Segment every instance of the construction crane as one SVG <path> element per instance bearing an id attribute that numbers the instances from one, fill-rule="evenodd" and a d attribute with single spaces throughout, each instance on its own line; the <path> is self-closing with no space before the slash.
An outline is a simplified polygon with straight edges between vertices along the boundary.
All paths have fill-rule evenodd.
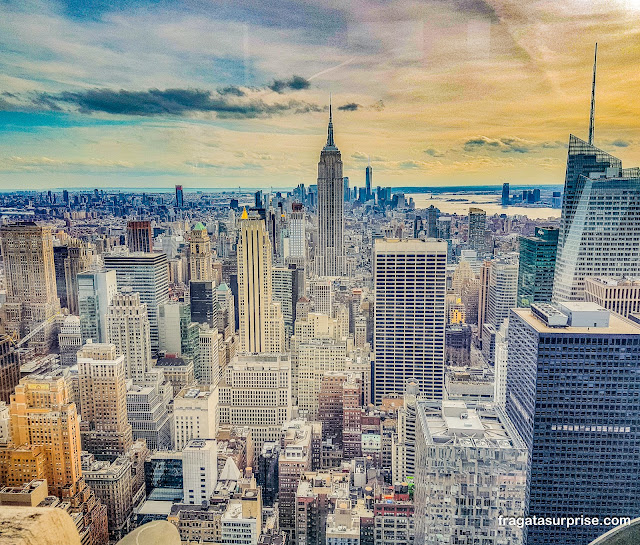
<path id="1" fill-rule="evenodd" d="M 17 332 L 9 333 L 4 334 L 5 339 L 8 339 L 11 344 L 14 348 L 18 348 L 25 344 L 31 339 L 47 325 L 53 322 L 59 316 L 63 316 L 63 312 L 59 311 L 54 314 L 39 324 L 25 336 L 22 339 L 18 340 L 18 336 Z"/>

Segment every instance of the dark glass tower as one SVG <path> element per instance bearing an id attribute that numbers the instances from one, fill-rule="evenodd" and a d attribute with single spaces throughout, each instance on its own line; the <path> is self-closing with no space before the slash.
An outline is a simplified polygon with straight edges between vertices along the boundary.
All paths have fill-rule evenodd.
<path id="1" fill-rule="evenodd" d="M 540 302 L 551 301 L 552 296 L 558 238 L 559 232 L 557 228 L 548 227 L 536 229 L 535 235 L 530 237 L 520 237 L 520 250 L 517 303 L 517 307 L 528 307 L 534 302 Z"/>
<path id="2" fill-rule="evenodd" d="M 211 281 L 191 281 L 189 286 L 190 294 L 191 321 L 197 323 L 206 323 L 212 328 L 217 329 L 219 321 L 219 308 L 215 283 Z"/>
<path id="3" fill-rule="evenodd" d="M 513 309 L 509 317 L 506 410 L 529 450 L 528 489 L 528 515 L 539 517 L 637 517 L 640 510 L 640 406 L 638 400 L 640 389 L 640 326 L 609 313 L 594 303 L 567 303 L 568 312 L 561 312 L 547 303 L 534 303 L 531 309 Z M 568 528 L 562 525 L 529 527 L 527 545 L 585 545 L 608 530 L 607 526 L 579 525 Z"/>

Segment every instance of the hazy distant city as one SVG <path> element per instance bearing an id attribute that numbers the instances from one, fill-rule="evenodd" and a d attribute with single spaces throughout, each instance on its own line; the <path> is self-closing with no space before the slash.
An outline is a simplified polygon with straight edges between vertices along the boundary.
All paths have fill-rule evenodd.
<path id="1" fill-rule="evenodd" d="M 0 14 L 0 545 L 628 545 L 640 543 L 640 166 L 637 89 L 640 52 L 640 9 L 631 2 L 622 5 L 506 6 L 483 2 L 361 3 L 330 7 L 314 2 L 246 3 L 55 2 L 19 3 L 9 0 Z"/>

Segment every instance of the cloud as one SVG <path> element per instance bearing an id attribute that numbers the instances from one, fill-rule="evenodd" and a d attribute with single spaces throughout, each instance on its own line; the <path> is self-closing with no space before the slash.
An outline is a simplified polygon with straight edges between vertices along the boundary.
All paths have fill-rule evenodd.
<path id="1" fill-rule="evenodd" d="M 424 150 L 424 153 L 432 157 L 443 157 L 444 155 L 445 154 L 439 151 L 434 148 L 429 148 Z"/>
<path id="2" fill-rule="evenodd" d="M 517 137 L 490 138 L 485 136 L 479 136 L 467 140 L 464 144 L 464 151 L 471 152 L 483 149 L 487 150 L 498 151 L 505 153 L 529 153 L 535 150 L 536 144 Z"/>
<path id="3" fill-rule="evenodd" d="M 237 87 L 227 87 L 215 92 L 201 89 L 152 89 L 141 91 L 116 90 L 104 88 L 100 88 L 78 91 L 66 91 L 59 93 L 34 93 L 31 99 L 32 104 L 51 110 L 59 110 L 65 107 L 87 114 L 99 112 L 115 115 L 146 116 L 156 116 L 160 115 L 179 116 L 203 112 L 215 112 L 219 117 L 234 118 L 244 118 L 267 117 L 272 115 L 288 113 L 305 113 L 323 110 L 318 105 L 296 100 L 268 103 L 259 98 L 245 98 L 246 92 Z"/>
<path id="4" fill-rule="evenodd" d="M 361 162 L 366 162 L 370 161 L 379 162 L 384 162 L 388 159 L 382 156 L 374 155 L 371 156 L 359 151 L 355 151 L 351 156 L 352 159 Z"/>
<path id="5" fill-rule="evenodd" d="M 612 145 L 616 147 L 620 147 L 624 148 L 629 146 L 631 142 L 626 140 L 618 139 L 615 140 L 611 142 L 611 146 Z"/>
<path id="6" fill-rule="evenodd" d="M 270 89 L 280 94 L 288 90 L 294 91 L 306 89 L 310 87 L 310 83 L 307 79 L 300 76 L 294 75 L 293 77 L 287 80 L 275 80 L 267 87 Z"/>
<path id="7" fill-rule="evenodd" d="M 361 105 L 351 102 L 353 103 L 348 103 L 338 107 L 338 110 L 345 111 L 355 111 L 359 109 Z"/>

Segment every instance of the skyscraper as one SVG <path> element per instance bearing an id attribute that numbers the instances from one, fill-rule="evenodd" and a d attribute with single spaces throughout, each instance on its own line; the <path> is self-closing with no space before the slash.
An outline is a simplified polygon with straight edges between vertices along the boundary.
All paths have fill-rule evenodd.
<path id="1" fill-rule="evenodd" d="M 176 208 L 181 208 L 184 206 L 183 189 L 182 185 L 176 185 L 175 188 Z"/>
<path id="2" fill-rule="evenodd" d="M 75 404 L 70 402 L 68 387 L 64 378 L 31 376 L 24 379 L 17 387 L 12 399 L 10 411 L 13 445 L 41 445 L 45 447 L 47 462 L 47 484 L 51 493 L 56 496 L 71 495 L 77 493 L 77 485 L 81 478 L 80 454 L 81 450 L 79 419 Z"/>
<path id="3" fill-rule="evenodd" d="M 194 281 L 192 280 L 189 285 L 189 289 L 191 317 L 191 321 L 200 324 L 206 323 L 212 328 L 219 329 L 219 317 L 220 311 L 216 287 L 214 281 Z"/>
<path id="4" fill-rule="evenodd" d="M 469 249 L 475 250 L 479 253 L 485 252 L 486 211 L 478 208 L 472 207 L 469 208 L 468 221 L 468 237 L 467 241 Z"/>
<path id="5" fill-rule="evenodd" d="M 578 301 L 584 299 L 584 277 L 589 276 L 640 276 L 640 246 L 637 242 L 640 232 L 640 224 L 637 220 L 637 211 L 640 206 L 640 168 L 623 169 L 620 160 L 572 135 L 570 135 L 561 225 L 558 243 L 557 264 L 554 278 L 553 299 L 557 301 L 571 300 Z"/>
<path id="6" fill-rule="evenodd" d="M 78 314 L 79 310 L 78 303 L 78 283 L 77 278 L 79 273 L 89 269 L 91 262 L 92 250 L 86 244 L 79 240 L 75 240 L 67 247 L 67 256 L 64 260 L 66 295 L 67 306 L 71 314 Z"/>
<path id="7" fill-rule="evenodd" d="M 127 224 L 127 246 L 131 252 L 151 252 L 153 249 L 153 235 L 150 221 L 129 221 Z"/>
<path id="8" fill-rule="evenodd" d="M 501 202 L 502 206 L 507 206 L 509 205 L 510 197 L 510 184 L 508 183 L 503 183 L 502 190 Z"/>
<path id="9" fill-rule="evenodd" d="M 594 303 L 566 302 L 553 306 L 548 303 L 534 303 L 530 309 L 513 309 L 509 317 L 506 410 L 529 450 L 530 458 L 528 480 L 529 514 L 541 517 L 605 517 L 605 513 L 633 517 L 640 511 L 640 487 L 637 476 L 640 465 L 640 407 L 633 400 L 640 387 L 640 326 L 613 314 Z M 579 525 L 570 528 L 557 526 L 530 526 L 528 532 L 527 545 L 547 545 L 551 543 L 578 545 L 588 543 L 607 530 L 606 526 Z"/>
<path id="10" fill-rule="evenodd" d="M 330 111 L 327 142 L 322 151 L 318 165 L 318 226 L 319 242 L 316 252 L 316 271 L 319 276 L 340 276 L 344 274 L 345 256 L 343 233 L 344 229 L 344 217 L 343 210 L 344 204 L 342 166 L 341 155 L 335 144 L 334 139 L 331 106 Z"/>
<path id="11" fill-rule="evenodd" d="M 0 340 L 0 400 L 7 404 L 10 402 L 10 397 L 14 392 L 16 386 L 20 379 L 20 367 L 18 357 L 14 350 L 12 341 L 9 337 L 3 336 Z"/>
<path id="12" fill-rule="evenodd" d="M 131 291 L 139 292 L 141 302 L 146 303 L 150 326 L 150 330 L 152 353 L 156 354 L 159 346 L 158 327 L 158 307 L 169 299 L 167 258 L 165 253 L 137 253 L 116 253 L 104 255 L 104 265 L 107 270 L 115 270 L 118 290 L 122 291 L 129 287 Z"/>
<path id="13" fill-rule="evenodd" d="M 640 225 L 637 219 L 640 202 L 640 168 L 623 169 L 621 160 L 607 153 L 593 145 L 594 126 L 597 43 L 594 61 L 588 143 L 570 134 L 559 237 L 553 292 L 553 301 L 579 301 L 584 299 L 584 278 L 588 276 L 640 276 L 640 246 L 637 241 L 640 234 Z"/>
<path id="14" fill-rule="evenodd" d="M 195 281 L 209 281 L 213 280 L 212 254 L 211 249 L 210 238 L 204 225 L 199 221 L 191 231 L 189 241 L 189 266 L 190 280 Z"/>
<path id="15" fill-rule="evenodd" d="M 78 353 L 78 364 L 81 402 L 82 410 L 81 433 L 83 449 L 102 459 L 114 459 L 118 456 L 125 453 L 132 444 L 132 429 L 127 419 L 126 390 L 126 375 L 125 356 L 116 354 L 116 346 L 112 344 L 93 343 L 89 340 Z"/>
<path id="16" fill-rule="evenodd" d="M 237 249 L 240 337 L 240 350 L 244 352 L 257 353 L 265 352 L 274 353 L 281 352 L 284 348 L 284 322 L 280 304 L 273 301 L 272 294 L 272 251 L 264 221 L 259 217 L 250 217 L 244 209 L 240 222 L 240 238 Z"/>
<path id="17" fill-rule="evenodd" d="M 19 336 L 25 335 L 42 323 L 49 320 L 60 311 L 60 304 L 57 293 L 53 253 L 53 238 L 51 228 L 30 222 L 17 223 L 0 227 L 0 244 L 3 258 L 7 297 L 4 307 L 6 314 L 6 328 L 9 333 L 15 333 Z M 48 323 L 31 339 L 30 344 L 40 353 L 46 353 L 54 340 L 54 324 Z"/>
<path id="18" fill-rule="evenodd" d="M 557 228 L 548 227 L 536 228 L 535 235 L 528 237 L 520 236 L 520 241 L 517 306 L 522 308 L 527 307 L 534 302 L 546 302 L 551 301 L 553 289 L 553 282 L 556 260 L 558 237 L 559 232 Z"/>
<path id="19" fill-rule="evenodd" d="M 307 254 L 306 247 L 306 234 L 304 206 L 300 203 L 292 203 L 292 211 L 289 217 L 289 253 L 288 262 L 296 265 L 304 268 Z"/>
<path id="20" fill-rule="evenodd" d="M 107 343 L 107 330 L 106 321 L 107 309 L 117 291 L 116 270 L 93 270 L 79 273 L 77 277 L 78 289 L 78 304 L 82 339 L 83 343 L 90 339 L 94 342 Z"/>
<path id="21" fill-rule="evenodd" d="M 370 200 L 372 196 L 371 190 L 372 186 L 372 168 L 370 162 L 369 163 L 365 170 L 365 182 L 366 200 Z"/>
<path id="22" fill-rule="evenodd" d="M 143 383 L 147 372 L 150 370 L 152 363 L 151 359 L 150 330 L 146 304 L 141 302 L 139 293 L 130 292 L 116 294 L 107 310 L 107 342 L 116 346 L 117 353 L 125 356 L 126 379 L 132 379 L 134 383 Z"/>
<path id="23" fill-rule="evenodd" d="M 447 260 L 447 243 L 442 241 L 422 241 L 411 239 L 386 239 L 376 241 L 374 248 L 374 279 L 375 295 L 374 350 L 375 354 L 374 375 L 374 387 L 375 403 L 379 404 L 386 394 L 403 393 L 408 380 L 415 380 L 424 396 L 435 399 L 443 398 L 444 389 L 446 264 Z"/>
<path id="24" fill-rule="evenodd" d="M 518 280 L 518 264 L 505 260 L 497 260 L 492 263 L 490 274 L 487 311 L 485 321 L 493 326 L 497 330 L 502 324 L 504 320 L 508 318 L 510 309 L 516 307 Z"/>

